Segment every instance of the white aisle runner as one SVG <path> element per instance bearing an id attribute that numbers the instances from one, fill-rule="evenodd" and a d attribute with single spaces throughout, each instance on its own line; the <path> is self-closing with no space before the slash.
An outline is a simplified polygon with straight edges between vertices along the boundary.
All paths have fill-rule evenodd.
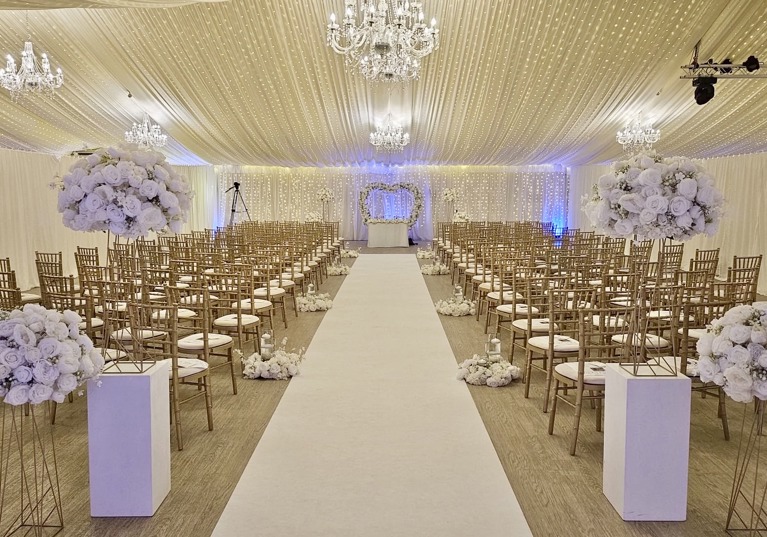
<path id="1" fill-rule="evenodd" d="M 300 375 L 292 380 L 244 472 L 212 535 L 219 537 L 254 536 L 390 537 L 439 536 L 519 537 L 531 534 L 466 385 L 455 379 L 457 366 L 414 255 L 363 255 L 358 258 L 309 347 Z"/>

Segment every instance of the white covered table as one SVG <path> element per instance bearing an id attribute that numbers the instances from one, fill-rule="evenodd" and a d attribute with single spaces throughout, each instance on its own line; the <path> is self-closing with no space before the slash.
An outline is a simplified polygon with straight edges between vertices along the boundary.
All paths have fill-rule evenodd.
<path id="1" fill-rule="evenodd" d="M 406 247 L 409 245 L 408 240 L 408 227 L 407 223 L 368 223 L 368 247 L 374 248 L 383 247 Z"/>

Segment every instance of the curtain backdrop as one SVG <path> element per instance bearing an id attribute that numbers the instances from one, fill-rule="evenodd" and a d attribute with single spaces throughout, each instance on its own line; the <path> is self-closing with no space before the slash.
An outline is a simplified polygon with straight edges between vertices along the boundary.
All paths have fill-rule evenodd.
<path id="1" fill-rule="evenodd" d="M 694 255 L 695 249 L 707 249 L 720 248 L 719 276 L 726 276 L 727 267 L 732 265 L 733 256 L 767 255 L 767 189 L 764 182 L 767 177 L 767 153 L 761 153 L 701 160 L 697 161 L 709 171 L 726 199 L 726 213 L 721 222 L 720 230 L 712 237 L 697 236 L 686 243 L 684 264 Z M 570 181 L 570 212 L 568 220 L 570 227 L 593 230 L 581 208 L 580 195 L 591 192 L 591 187 L 600 175 L 611 172 L 611 166 L 586 166 L 569 169 Z M 760 294 L 767 294 L 767 267 L 764 263 L 758 290 Z"/>
<path id="2" fill-rule="evenodd" d="M 501 167 L 441 167 L 437 166 L 383 167 L 289 168 L 244 166 L 240 167 L 216 166 L 219 199 L 217 227 L 229 223 L 234 191 L 224 192 L 236 182 L 240 183 L 243 204 L 238 202 L 235 211 L 236 222 L 246 219 L 245 206 L 253 220 L 303 220 L 311 213 L 321 213 L 322 205 L 316 196 L 320 188 L 327 187 L 335 194 L 335 200 L 330 204 L 328 219 L 341 222 L 341 234 L 349 240 L 366 240 L 368 234 L 360 216 L 359 193 L 370 182 L 399 183 L 414 183 L 424 195 L 424 211 L 411 230 L 413 240 L 432 240 L 435 222 L 448 219 L 450 208 L 440 199 L 444 188 L 457 188 L 460 198 L 452 209 L 466 212 L 472 220 L 522 220 L 529 219 L 551 221 L 562 227 L 567 219 L 568 183 L 565 169 L 554 166 Z M 392 206 L 403 206 L 407 204 L 393 202 Z"/>

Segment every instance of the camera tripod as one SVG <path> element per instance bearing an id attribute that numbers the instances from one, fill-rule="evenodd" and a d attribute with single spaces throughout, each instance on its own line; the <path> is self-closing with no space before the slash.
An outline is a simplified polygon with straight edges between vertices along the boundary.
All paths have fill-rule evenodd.
<path id="1" fill-rule="evenodd" d="M 233 189 L 235 190 L 232 202 L 231 214 L 229 224 L 227 225 L 231 226 L 234 224 L 237 207 L 238 199 L 244 209 L 249 221 L 252 221 L 246 204 L 239 189 L 240 185 L 240 182 L 234 182 L 232 187 L 226 190 L 225 193 Z"/>

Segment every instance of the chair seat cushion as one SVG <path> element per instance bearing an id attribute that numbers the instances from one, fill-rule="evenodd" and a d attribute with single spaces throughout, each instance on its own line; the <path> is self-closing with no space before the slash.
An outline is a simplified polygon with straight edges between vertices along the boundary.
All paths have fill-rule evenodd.
<path id="1" fill-rule="evenodd" d="M 549 319 L 534 318 L 531 322 L 531 328 L 532 332 L 548 332 L 550 323 Z M 528 319 L 517 319 L 512 322 L 512 326 L 517 329 L 524 331 L 526 331 L 528 327 Z M 558 327 L 555 323 L 554 327 L 555 331 Z"/>
<path id="2" fill-rule="evenodd" d="M 580 346 L 577 340 L 565 336 L 555 335 L 554 338 L 554 352 L 578 352 Z M 528 339 L 528 345 L 542 349 L 549 349 L 549 336 L 536 336 Z"/>
<path id="3" fill-rule="evenodd" d="M 179 308 L 177 311 L 177 319 L 189 319 L 197 317 L 197 313 L 191 310 L 183 308 Z M 160 310 L 152 314 L 152 319 L 166 319 L 168 314 L 168 310 Z"/>
<path id="4" fill-rule="evenodd" d="M 669 341 L 655 334 L 646 334 L 645 337 L 647 347 L 658 348 L 665 348 L 670 346 Z M 616 343 L 620 344 L 624 344 L 628 341 L 632 345 L 637 346 L 641 346 L 641 339 L 638 334 L 631 334 L 630 340 L 628 334 L 617 334 L 612 336 L 611 340 Z"/>
<path id="5" fill-rule="evenodd" d="M 250 309 L 251 305 L 251 302 L 253 302 L 253 309 L 256 311 L 272 308 L 273 306 L 272 302 L 266 300 L 260 299 L 245 299 L 240 302 L 240 307 L 244 309 Z M 233 303 L 231 307 L 233 308 L 237 308 L 237 303 Z"/>
<path id="6" fill-rule="evenodd" d="M 178 346 L 179 350 L 202 350 L 205 346 L 205 337 L 203 333 L 195 333 L 197 334 L 192 334 L 178 340 Z M 214 348 L 230 344 L 233 340 L 232 337 L 224 334 L 208 333 L 208 348 Z"/>
<path id="7" fill-rule="evenodd" d="M 209 368 L 209 364 L 203 360 L 191 358 L 177 358 L 178 370 L 178 378 L 184 378 L 199 373 L 208 369 Z M 172 367 L 169 373 L 169 379 L 172 378 Z"/>
<path id="8" fill-rule="evenodd" d="M 288 281 L 298 280 L 304 278 L 304 275 L 301 273 L 295 272 L 297 273 L 291 273 L 287 272 L 289 273 L 284 273 L 282 274 L 283 282 Z"/>
<path id="9" fill-rule="evenodd" d="M 586 362 L 584 365 L 584 383 L 595 385 L 605 385 L 605 368 L 603 363 L 599 362 Z M 565 362 L 555 366 L 556 373 L 573 381 L 577 381 L 578 377 L 578 362 Z"/>
<path id="10" fill-rule="evenodd" d="M 647 317 L 650 319 L 670 319 L 674 313 L 669 310 L 654 310 L 647 313 Z"/>
<path id="11" fill-rule="evenodd" d="M 271 287 L 269 290 L 269 294 L 267 288 L 263 287 L 255 290 L 254 293 L 254 297 L 265 297 L 269 295 L 273 297 L 277 297 L 281 296 L 285 294 L 285 289 L 278 287 Z"/>
<path id="12" fill-rule="evenodd" d="M 502 287 L 505 292 L 511 289 L 511 286 L 508 284 L 502 284 L 497 280 L 493 282 L 489 282 L 482 283 L 478 286 L 479 290 L 484 291 L 500 291 Z"/>
<path id="13" fill-rule="evenodd" d="M 287 279 L 277 280 L 279 279 L 275 279 L 270 281 L 270 286 L 273 288 L 280 288 L 280 282 L 282 288 L 287 288 L 295 286 L 295 282 L 291 280 Z"/>
<path id="14" fill-rule="evenodd" d="M 229 314 L 213 320 L 214 326 L 227 327 L 236 327 L 240 324 L 238 318 L 237 314 Z M 258 316 L 246 314 L 241 314 L 240 319 L 243 326 L 256 324 L 260 321 Z"/>
<path id="15" fill-rule="evenodd" d="M 33 293 L 21 293 L 21 299 L 22 303 L 26 303 L 41 302 L 42 298 L 41 296 Z"/>
<path id="16" fill-rule="evenodd" d="M 104 323 L 103 319 L 97 317 L 93 317 L 92 319 L 91 317 L 91 328 L 96 328 L 101 327 L 105 324 Z M 87 321 L 83 321 L 78 324 L 78 328 L 81 330 L 85 330 L 87 327 Z"/>
<path id="17" fill-rule="evenodd" d="M 521 294 L 512 292 L 514 291 L 505 290 L 503 297 L 504 301 L 509 301 L 515 298 L 518 300 L 522 300 L 524 298 Z M 500 291 L 492 291 L 487 294 L 488 299 L 497 301 L 500 297 Z"/>
<path id="18" fill-rule="evenodd" d="M 109 304 L 107 309 L 111 312 L 123 312 L 127 311 L 127 306 L 128 306 L 127 302 L 120 301 L 114 302 Z M 95 311 L 98 313 L 104 313 L 104 306 L 96 306 Z"/>
<path id="19" fill-rule="evenodd" d="M 538 308 L 534 307 L 531 307 L 526 304 L 518 304 L 514 305 L 510 304 L 504 304 L 497 307 L 496 310 L 497 312 L 507 314 L 515 314 L 528 315 L 531 313 L 535 314 L 539 312 Z"/>

